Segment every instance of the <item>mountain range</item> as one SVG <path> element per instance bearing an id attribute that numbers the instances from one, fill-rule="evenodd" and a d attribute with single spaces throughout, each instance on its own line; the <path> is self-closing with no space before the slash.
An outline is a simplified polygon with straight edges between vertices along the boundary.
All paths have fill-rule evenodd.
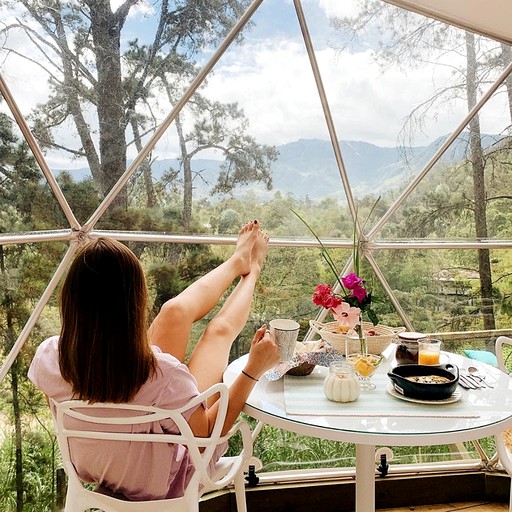
<path id="1" fill-rule="evenodd" d="M 250 189 L 264 199 L 273 195 L 278 191 L 283 195 L 292 194 L 298 197 L 308 197 L 312 199 L 319 199 L 340 193 L 342 185 L 331 142 L 327 140 L 313 139 L 302 139 L 275 147 L 279 153 L 278 160 L 272 164 L 273 190 L 267 192 L 261 184 L 251 184 Z M 362 141 L 340 141 L 340 147 L 342 156 L 355 197 L 370 194 L 377 194 L 397 188 L 417 174 L 432 157 L 448 136 L 437 139 L 427 146 L 409 147 L 382 147 Z M 193 159 L 193 167 L 196 172 L 201 171 L 201 177 L 194 181 L 194 194 L 196 198 L 210 196 L 210 191 L 216 182 L 220 161 L 211 159 Z M 452 145 L 441 159 L 448 164 L 465 159 L 468 151 L 468 135 L 463 133 Z M 152 168 L 154 178 L 159 179 L 170 168 L 179 169 L 178 159 L 163 159 L 154 162 Z M 502 136 L 485 135 L 481 138 L 483 147 L 487 148 L 500 141 Z M 71 170 L 73 178 L 78 181 L 90 175 L 88 169 Z"/>

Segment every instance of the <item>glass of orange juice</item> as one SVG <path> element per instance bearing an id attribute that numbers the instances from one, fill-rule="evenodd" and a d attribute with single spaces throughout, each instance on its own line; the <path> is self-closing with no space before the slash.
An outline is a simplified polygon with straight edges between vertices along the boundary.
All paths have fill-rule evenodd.
<path id="1" fill-rule="evenodd" d="M 440 360 L 440 353 L 441 341 L 427 338 L 419 340 L 418 345 L 418 364 L 427 365 L 438 365 Z"/>

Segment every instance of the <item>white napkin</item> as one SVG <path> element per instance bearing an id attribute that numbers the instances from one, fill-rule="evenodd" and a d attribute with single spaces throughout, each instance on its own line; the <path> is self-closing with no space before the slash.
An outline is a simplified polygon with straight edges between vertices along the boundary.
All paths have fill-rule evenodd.
<path id="1" fill-rule="evenodd" d="M 290 369 L 298 366 L 305 362 L 311 364 L 323 366 L 329 366 L 331 361 L 343 359 L 341 354 L 333 349 L 322 340 L 314 342 L 297 342 L 293 358 L 287 362 L 280 362 L 265 373 L 265 377 L 270 381 L 274 381 L 279 379 L 285 375 Z"/>

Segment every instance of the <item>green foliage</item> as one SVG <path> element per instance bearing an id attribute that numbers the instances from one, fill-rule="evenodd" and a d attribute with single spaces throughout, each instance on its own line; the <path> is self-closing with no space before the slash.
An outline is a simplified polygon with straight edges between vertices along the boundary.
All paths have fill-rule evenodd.
<path id="1" fill-rule="evenodd" d="M 58 183 L 75 216 L 80 223 L 84 223 L 93 213 L 99 205 L 100 199 L 97 187 L 91 178 L 82 180 L 77 182 L 73 180 L 70 172 L 61 172 L 58 177 Z M 60 222 L 56 225 L 65 225 L 65 220 L 63 214 L 60 214 Z"/>
<path id="2" fill-rule="evenodd" d="M 230 208 L 223 211 L 220 218 L 218 226 L 218 230 L 219 234 L 223 234 L 235 232 L 239 227 L 242 223 L 239 213 Z"/>
<path id="3" fill-rule="evenodd" d="M 211 249 L 206 246 L 195 245 L 197 246 L 186 246 L 180 253 L 180 257 L 178 261 L 154 261 L 149 267 L 147 271 L 147 276 L 151 287 L 154 291 L 154 298 L 153 309 L 158 311 L 165 301 L 177 295 L 187 287 L 192 282 L 219 265 L 222 261 L 219 257 L 212 253 Z"/>
<path id="4" fill-rule="evenodd" d="M 32 425 L 32 428 L 28 429 L 24 438 L 23 446 L 24 478 L 23 486 L 24 492 L 24 512 L 52 512 L 57 510 L 55 504 L 56 500 L 55 487 L 55 470 L 58 463 L 56 459 L 57 453 L 54 436 L 49 437 L 48 432 Z M 6 434 L 0 442 L 0 500 L 3 512 L 16 512 L 16 490 L 15 475 L 12 468 L 14 453 L 13 437 L 5 430 Z"/>

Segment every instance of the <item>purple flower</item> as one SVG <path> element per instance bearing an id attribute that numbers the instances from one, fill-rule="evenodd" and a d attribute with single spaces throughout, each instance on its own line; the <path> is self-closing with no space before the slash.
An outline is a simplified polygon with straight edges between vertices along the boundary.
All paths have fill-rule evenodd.
<path id="1" fill-rule="evenodd" d="M 360 302 L 361 302 L 365 299 L 367 295 L 367 291 L 366 290 L 363 286 L 357 285 L 352 290 L 352 292 L 351 297 L 355 297 Z"/>
<path id="2" fill-rule="evenodd" d="M 350 290 L 353 290 L 358 287 L 362 287 L 362 285 L 364 281 L 363 279 L 359 277 L 355 273 L 351 273 L 346 276 L 347 277 L 342 277 L 342 282 L 345 287 Z"/>

